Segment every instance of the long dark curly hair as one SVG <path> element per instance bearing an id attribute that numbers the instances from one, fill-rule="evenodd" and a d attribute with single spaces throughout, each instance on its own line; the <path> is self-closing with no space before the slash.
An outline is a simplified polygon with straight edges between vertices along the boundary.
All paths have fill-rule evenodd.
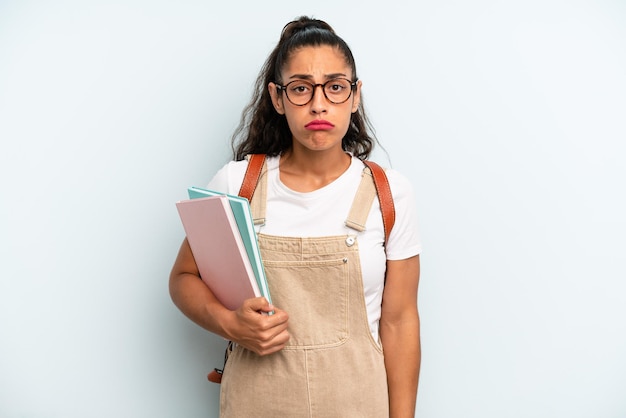
<path id="1" fill-rule="evenodd" d="M 269 82 L 281 83 L 281 71 L 293 51 L 302 47 L 327 45 L 335 48 L 343 54 L 347 63 L 352 68 L 352 81 L 357 80 L 356 65 L 351 50 L 343 39 L 336 34 L 332 27 L 323 21 L 306 17 L 301 17 L 289 23 L 283 28 L 279 42 L 265 62 L 256 80 L 252 98 L 249 104 L 244 108 L 240 122 L 232 137 L 232 149 L 235 160 L 243 160 L 247 154 L 261 153 L 273 156 L 278 155 L 292 147 L 292 135 L 284 115 L 278 114 L 274 109 L 268 89 Z M 367 117 L 361 100 L 357 111 L 352 113 L 350 126 L 342 141 L 342 148 L 362 160 L 368 158 L 377 140 L 372 126 Z"/>

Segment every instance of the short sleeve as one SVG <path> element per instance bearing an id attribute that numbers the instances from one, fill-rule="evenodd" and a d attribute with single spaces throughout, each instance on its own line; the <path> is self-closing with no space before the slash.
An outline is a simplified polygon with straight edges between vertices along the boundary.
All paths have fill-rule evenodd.
<path id="1" fill-rule="evenodd" d="M 244 177 L 247 166 L 247 160 L 241 161 L 232 161 L 223 166 L 213 177 L 208 184 L 207 188 L 216 191 L 233 195 L 237 195 Z"/>
<path id="2" fill-rule="evenodd" d="M 393 197 L 396 214 L 395 222 L 387 243 L 386 251 L 388 260 L 400 260 L 412 257 L 421 253 L 422 247 L 419 232 L 416 199 L 413 187 L 407 178 L 398 172 L 392 169 L 386 171 Z"/>

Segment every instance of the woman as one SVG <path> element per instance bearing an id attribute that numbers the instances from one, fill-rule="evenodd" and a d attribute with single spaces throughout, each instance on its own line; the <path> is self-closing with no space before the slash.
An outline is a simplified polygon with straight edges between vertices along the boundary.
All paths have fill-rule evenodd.
<path id="1" fill-rule="evenodd" d="M 387 241 L 378 200 L 365 197 L 360 184 L 368 182 L 363 165 L 375 142 L 369 131 L 361 100 L 361 86 L 352 54 L 346 43 L 324 22 L 303 17 L 284 27 L 279 43 L 268 58 L 257 81 L 256 92 L 233 139 L 236 160 L 223 167 L 209 183 L 209 188 L 237 195 L 248 167 L 247 154 L 267 154 L 264 170 L 252 200 L 253 210 L 266 219 L 259 229 L 259 241 L 274 305 L 261 298 L 248 299 L 236 312 L 224 308 L 200 279 L 188 242 L 184 240 L 170 276 L 170 293 L 176 305 L 198 325 L 236 343 L 225 366 L 221 390 L 221 417 L 414 417 L 420 360 L 419 320 L 417 306 L 420 243 L 417 234 L 413 192 L 406 179 L 393 170 L 387 170 L 397 218 Z"/>

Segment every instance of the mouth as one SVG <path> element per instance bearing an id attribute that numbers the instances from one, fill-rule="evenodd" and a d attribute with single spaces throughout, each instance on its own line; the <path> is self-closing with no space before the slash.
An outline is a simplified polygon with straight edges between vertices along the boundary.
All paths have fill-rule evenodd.
<path id="1" fill-rule="evenodd" d="M 305 125 L 305 128 L 309 130 L 329 130 L 333 128 L 334 126 L 332 123 L 324 120 L 313 120 Z"/>

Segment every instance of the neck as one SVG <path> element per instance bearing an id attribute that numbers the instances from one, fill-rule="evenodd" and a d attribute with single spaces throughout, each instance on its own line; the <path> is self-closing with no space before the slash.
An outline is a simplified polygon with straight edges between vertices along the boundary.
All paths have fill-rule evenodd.
<path id="1" fill-rule="evenodd" d="M 293 190 L 301 192 L 308 192 L 313 191 L 325 186 L 335 180 L 347 170 L 351 162 L 351 157 L 342 150 L 338 153 L 336 150 L 327 152 L 300 152 L 292 148 L 281 156 L 280 163 L 280 179 L 286 186 Z"/>

